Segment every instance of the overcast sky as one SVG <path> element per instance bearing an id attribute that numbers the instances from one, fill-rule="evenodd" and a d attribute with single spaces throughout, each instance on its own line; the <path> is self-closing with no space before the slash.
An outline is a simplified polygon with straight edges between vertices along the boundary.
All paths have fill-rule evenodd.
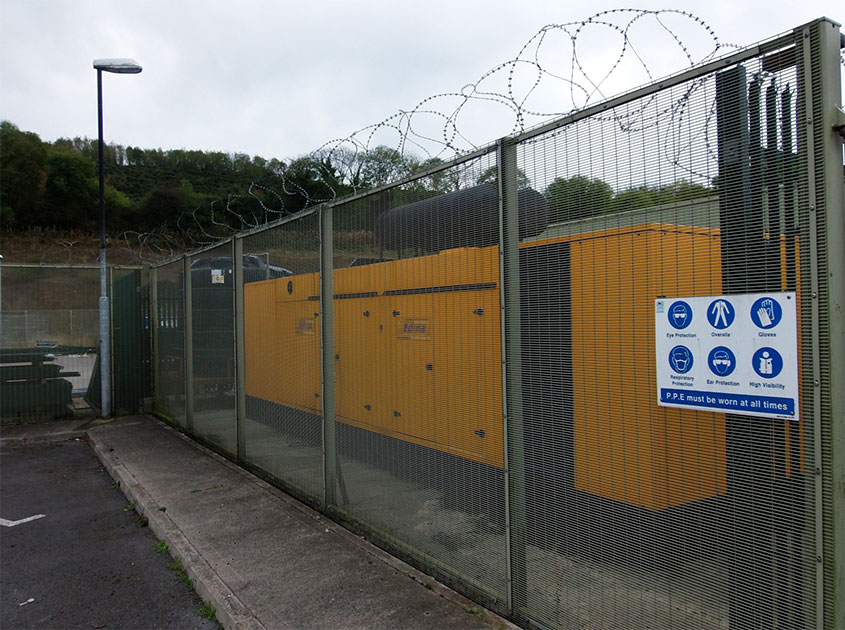
<path id="1" fill-rule="evenodd" d="M 238 2 L 209 0 L 0 0 L 0 117 L 50 142 L 60 137 L 97 136 L 95 57 L 134 57 L 144 68 L 142 75 L 104 75 L 105 141 L 147 148 L 220 150 L 289 160 L 419 104 L 432 94 L 465 92 L 489 70 L 517 56 L 521 48 L 546 25 L 580 21 L 602 10 L 631 6 L 656 10 L 666 5 L 537 0 L 417 0 L 242 0 Z M 835 0 L 681 0 L 672 6 L 692 12 L 707 24 L 721 43 L 752 44 L 824 15 L 842 22 L 845 12 Z M 643 19 L 631 33 L 631 42 L 654 76 L 662 76 L 690 64 L 671 36 L 678 34 L 696 60 L 713 51 L 714 40 L 703 26 L 682 16 L 666 16 L 662 23 Z M 477 101 L 462 112 L 457 124 L 470 144 L 486 144 L 511 131 L 512 111 L 493 102 Z M 618 56 L 622 40 L 610 30 L 596 27 L 579 36 L 579 58 L 591 77 L 602 77 Z M 571 93 L 547 74 L 529 104 L 545 111 L 568 111 L 572 105 Z M 573 64 L 560 30 L 543 43 L 542 69 L 568 78 Z M 649 78 L 631 55 L 600 88 L 606 96 L 646 82 Z M 537 74 L 527 63 L 511 78 L 516 95 L 526 94 Z M 442 135 L 443 119 L 435 115 L 418 116 L 420 134 Z M 478 86 L 489 91 L 507 90 L 508 72 L 499 72 Z M 450 115 L 457 102 L 454 97 L 431 101 L 424 106 Z M 388 135 L 371 140 L 396 146 L 395 138 Z"/>

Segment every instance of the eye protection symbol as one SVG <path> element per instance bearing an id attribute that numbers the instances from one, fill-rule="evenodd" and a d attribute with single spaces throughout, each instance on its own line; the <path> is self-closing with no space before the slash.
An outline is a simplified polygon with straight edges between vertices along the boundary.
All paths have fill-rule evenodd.
<path id="1" fill-rule="evenodd" d="M 689 304 L 681 300 L 674 302 L 668 312 L 668 319 L 671 326 L 676 329 L 683 329 L 689 326 L 693 319 L 693 311 Z"/>

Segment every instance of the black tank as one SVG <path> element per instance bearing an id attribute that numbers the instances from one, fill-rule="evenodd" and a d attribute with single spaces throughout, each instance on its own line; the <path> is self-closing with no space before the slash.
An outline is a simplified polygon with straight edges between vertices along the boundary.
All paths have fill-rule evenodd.
<path id="1" fill-rule="evenodd" d="M 499 206 L 498 187 L 494 182 L 452 192 L 394 208 L 379 216 L 376 227 L 376 236 L 381 247 L 386 250 L 401 250 L 407 248 L 414 248 L 424 251 L 436 251 L 469 246 L 482 247 L 496 244 L 499 240 Z M 548 220 L 548 205 L 542 194 L 530 188 L 518 190 L 519 228 L 519 239 L 536 236 L 546 228 Z"/>

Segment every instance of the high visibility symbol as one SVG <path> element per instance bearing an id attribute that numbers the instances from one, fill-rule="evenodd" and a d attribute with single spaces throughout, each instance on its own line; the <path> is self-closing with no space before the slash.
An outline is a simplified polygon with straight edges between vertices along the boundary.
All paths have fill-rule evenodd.
<path id="1" fill-rule="evenodd" d="M 752 357 L 752 366 L 757 375 L 763 378 L 770 379 L 779 375 L 783 368 L 783 360 L 780 354 L 774 349 L 770 347 L 765 347 L 757 350 Z"/>
<path id="2" fill-rule="evenodd" d="M 717 299 L 710 303 L 707 312 L 707 319 L 712 326 L 717 329 L 723 329 L 727 328 L 733 323 L 735 316 L 735 310 L 729 301 L 722 299 Z"/>

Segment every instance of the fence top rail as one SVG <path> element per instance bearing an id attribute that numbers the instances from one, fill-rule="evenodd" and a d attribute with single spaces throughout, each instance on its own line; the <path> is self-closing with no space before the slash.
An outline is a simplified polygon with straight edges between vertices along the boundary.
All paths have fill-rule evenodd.
<path id="1" fill-rule="evenodd" d="M 61 269 L 81 269 L 100 270 L 100 264 L 81 264 L 69 263 L 65 264 L 59 263 L 31 263 L 9 262 L 0 262 L 0 267 L 9 268 L 22 268 Z M 148 265 L 118 265 L 108 264 L 106 268 L 117 270 L 142 270 L 148 268 Z"/>

